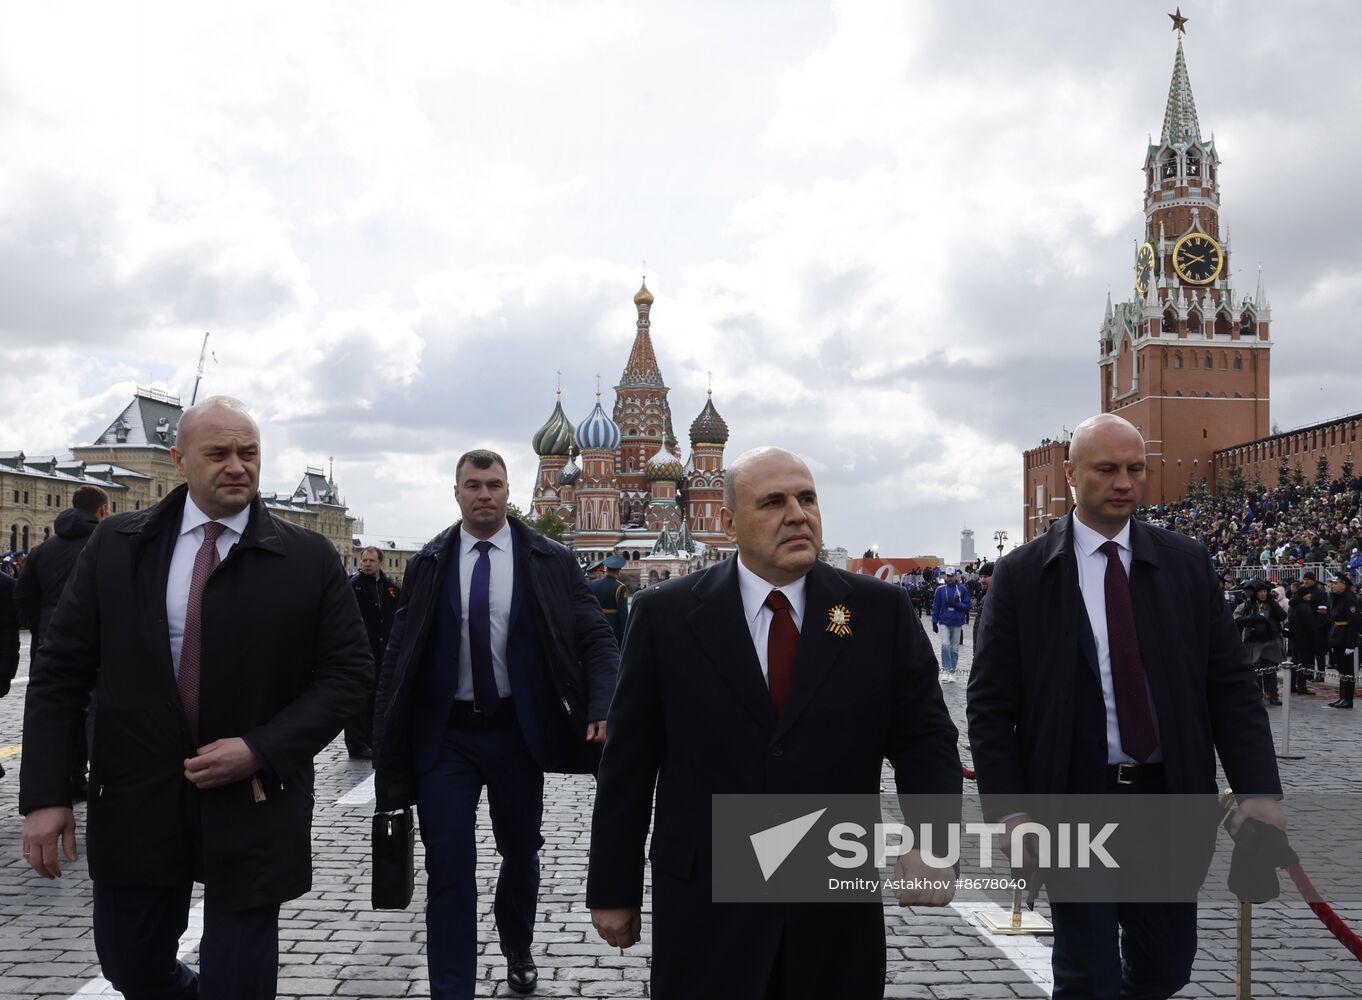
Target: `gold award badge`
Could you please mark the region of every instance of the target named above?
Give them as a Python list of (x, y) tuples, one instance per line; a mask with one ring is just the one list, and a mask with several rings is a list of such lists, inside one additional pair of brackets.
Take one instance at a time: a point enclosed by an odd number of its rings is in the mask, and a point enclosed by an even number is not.
[(850, 626), (852, 616), (850, 610), (843, 605), (839, 604), (828, 610), (829, 625), (826, 630), (840, 637), (849, 637), (852, 633)]

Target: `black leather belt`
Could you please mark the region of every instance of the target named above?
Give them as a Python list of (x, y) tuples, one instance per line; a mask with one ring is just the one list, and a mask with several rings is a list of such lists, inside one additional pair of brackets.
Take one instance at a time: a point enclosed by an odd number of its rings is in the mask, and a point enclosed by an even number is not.
[(1157, 777), (1162, 777), (1164, 770), (1163, 763), (1122, 763), (1107, 766), (1109, 782), (1122, 786), (1130, 786), (1142, 781)]
[(517, 725), (517, 718), (512, 698), (507, 697), (500, 700), (498, 707), (494, 713), (484, 713), (478, 710), (472, 701), (453, 701), (449, 717), (449, 727), (465, 731), (491, 731), (512, 728)]

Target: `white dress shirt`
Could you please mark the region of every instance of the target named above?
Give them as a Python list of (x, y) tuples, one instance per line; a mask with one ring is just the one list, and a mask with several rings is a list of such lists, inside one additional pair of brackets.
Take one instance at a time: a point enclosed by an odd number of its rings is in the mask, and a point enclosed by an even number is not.
[[(493, 670), (499, 695), (503, 698), (512, 695), (506, 653), (514, 580), (514, 563), (512, 530), (508, 521), (489, 541), (488, 557), (490, 564), (489, 592), (490, 616), (490, 642)], [(459, 678), (455, 698), (464, 701), (475, 701), (469, 629), (469, 597), (472, 574), (480, 553), (473, 547), (481, 540), (460, 529), (458, 542), (461, 610)]]
[[(1135, 761), (1122, 748), (1117, 714), (1106, 612), (1105, 577), (1108, 559), (1099, 549), (1108, 539), (1099, 532), (1083, 523), (1075, 513), (1072, 519), (1079, 585), (1096, 646), (1101, 687), (1106, 710), (1107, 755), (1109, 764), (1126, 763)], [(1118, 556), (1129, 579), (1133, 555), (1130, 543), (1130, 526), (1129, 521), (1112, 540), (1118, 544)], [(1162, 762), (1161, 745), (1157, 747), (1145, 763)], [(1155, 712), (1149, 692), (1146, 673), (1146, 696), (1149, 700), (1151, 715)], [(1155, 715), (1155, 729), (1157, 737), (1157, 719)]]
[[(178, 674), (187, 610), (187, 606), (195, 559), (204, 539), (203, 525), (213, 519), (201, 511), (187, 494), (180, 529), (171, 559), (166, 590), (166, 611), (172, 657), (176, 678)], [(216, 541), (219, 560), (225, 559), (232, 546), (241, 538), (250, 518), (251, 509), (249, 506), (230, 517), (217, 519), (225, 528)]]
[(797, 630), (801, 630), (805, 607), (805, 586), (806, 578), (802, 577), (792, 583), (777, 587), (766, 581), (746, 567), (737, 554), (739, 588), (746, 620), (755, 648), (764, 680), (768, 681), (768, 642), (770, 626), (774, 613), (764, 603), (772, 589), (779, 589), (790, 602), (790, 613)]

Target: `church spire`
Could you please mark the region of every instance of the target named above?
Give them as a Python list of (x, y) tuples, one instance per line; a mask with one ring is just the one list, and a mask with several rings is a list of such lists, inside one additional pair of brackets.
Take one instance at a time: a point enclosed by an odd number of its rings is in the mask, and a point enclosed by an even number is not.
[(1175, 60), (1161, 136), (1161, 143), (1171, 145), (1184, 145), (1201, 140), (1200, 130), (1182, 45), (1182, 32), (1179, 28)]
[(635, 340), (621, 379), (621, 386), (633, 386), (655, 388), (665, 388), (650, 335), (650, 310), (655, 298), (646, 287), (646, 279), (634, 299), (638, 315)]

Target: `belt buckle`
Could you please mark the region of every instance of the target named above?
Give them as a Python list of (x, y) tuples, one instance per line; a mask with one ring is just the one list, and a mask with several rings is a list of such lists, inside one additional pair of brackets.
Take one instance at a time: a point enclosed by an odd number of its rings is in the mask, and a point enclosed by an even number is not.
[(1132, 763), (1121, 763), (1117, 765), (1117, 785), (1130, 785), (1134, 784), (1137, 765)]

